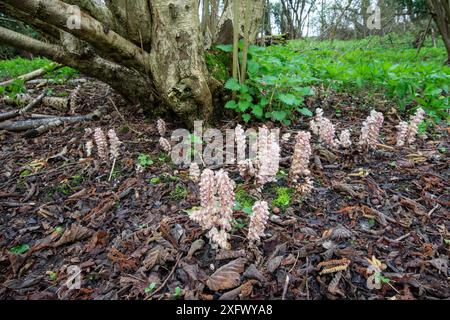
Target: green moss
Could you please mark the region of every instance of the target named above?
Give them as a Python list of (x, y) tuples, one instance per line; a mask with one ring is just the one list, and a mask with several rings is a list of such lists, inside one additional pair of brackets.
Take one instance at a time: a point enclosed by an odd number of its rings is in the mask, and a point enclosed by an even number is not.
[(211, 50), (205, 53), (205, 58), (208, 70), (213, 77), (221, 82), (225, 82), (230, 77), (227, 66), (230, 65), (230, 59), (227, 53), (215, 50)]
[(277, 197), (272, 201), (272, 205), (279, 208), (284, 209), (285, 209), (291, 204), (292, 200), (292, 196), (293, 190), (289, 188), (285, 187), (277, 187), (276, 190)]
[(185, 200), (188, 194), (188, 190), (183, 186), (181, 185), (177, 185), (175, 189), (172, 192), (171, 190), (170, 197), (174, 200)]
[(256, 201), (256, 199), (249, 194), (243, 187), (244, 186), (240, 185), (236, 188), (235, 197), (235, 210), (241, 210), (248, 214), (251, 214), (253, 205)]

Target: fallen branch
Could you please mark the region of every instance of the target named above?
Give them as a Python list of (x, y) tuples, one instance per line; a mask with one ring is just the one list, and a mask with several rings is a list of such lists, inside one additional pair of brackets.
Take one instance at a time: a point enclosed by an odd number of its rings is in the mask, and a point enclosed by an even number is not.
[(29, 103), (28, 105), (23, 108), (19, 110), (16, 110), (0, 114), (0, 121), (4, 121), (10, 119), (20, 116), (28, 112), (41, 103), (46, 94), (44, 93), (43, 93)]
[[(87, 115), (67, 117), (40, 118), (13, 122), (11, 121), (7, 121), (0, 124), (0, 130), (5, 130), (15, 132), (19, 132), (29, 130), (36, 130), (36, 133), (45, 132), (47, 128), (49, 129), (60, 125), (64, 123), (74, 123), (86, 121), (89, 121), (100, 118), (105, 112), (106, 108), (102, 107)], [(26, 134), (31, 135), (31, 131)]]
[(62, 65), (52, 63), (51, 65), (38, 69), (26, 74), (20, 76), (0, 83), (0, 87), (5, 86), (7, 86), (13, 83), (18, 80), (21, 80), (25, 82), (34, 79), (43, 75), (51, 71), (56, 70), (62, 67)]
[[(66, 111), (68, 107), (69, 98), (57, 97), (45, 97), (42, 101), (43, 106), (45, 107), (49, 107), (56, 110), (61, 111)], [(2, 99), (3, 102), (7, 104), (18, 105), (28, 104), (34, 100), (34, 98), (27, 94), (23, 95), (19, 95), (14, 98), (9, 97), (5, 95)]]

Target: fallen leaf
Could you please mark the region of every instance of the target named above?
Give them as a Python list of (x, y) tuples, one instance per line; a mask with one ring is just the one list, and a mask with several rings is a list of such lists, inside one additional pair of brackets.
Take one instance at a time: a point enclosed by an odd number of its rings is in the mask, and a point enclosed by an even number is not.
[(52, 245), (55, 247), (57, 247), (80, 240), (84, 239), (91, 236), (93, 231), (87, 228), (74, 224), (67, 229), (66, 229), (61, 237), (57, 242)]
[(206, 284), (211, 291), (217, 291), (229, 289), (237, 287), (240, 283), (240, 275), (244, 270), (246, 259), (242, 258), (239, 258), (221, 267), (214, 272), (206, 282)]

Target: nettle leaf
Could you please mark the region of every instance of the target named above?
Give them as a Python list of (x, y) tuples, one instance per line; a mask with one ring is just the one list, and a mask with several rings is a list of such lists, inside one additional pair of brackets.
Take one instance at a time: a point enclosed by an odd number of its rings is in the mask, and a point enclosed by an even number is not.
[(245, 100), (241, 101), (239, 101), (238, 106), (238, 110), (241, 112), (245, 112), (251, 105), (251, 103), (249, 101)]
[(314, 90), (312, 88), (308, 87), (297, 87), (293, 89), (299, 94), (303, 96), (311, 96), (315, 94)]
[(216, 48), (222, 51), (229, 53), (233, 52), (233, 45), (229, 44), (231, 45), (217, 45)]
[(269, 99), (268, 99), (265, 97), (264, 97), (260, 99), (259, 105), (263, 106), (267, 106), (269, 103), (270, 102)]
[(251, 115), (249, 114), (243, 114), (242, 117), (245, 122), (246, 122), (250, 121), (251, 117)]
[(274, 111), (272, 112), (272, 116), (275, 120), (279, 121), (283, 121), (287, 116), (288, 115), (286, 111)]
[(252, 108), (252, 113), (258, 118), (262, 118), (263, 116), (263, 107), (260, 105), (253, 105)]
[(237, 108), (237, 105), (235, 101), (231, 100), (232, 101), (228, 101), (225, 105), (225, 108), (228, 109), (233, 109), (233, 110)]
[(239, 91), (241, 88), (241, 86), (236, 79), (232, 78), (230, 78), (225, 84), (225, 88), (234, 91)]
[(296, 96), (292, 94), (280, 94), (278, 98), (281, 102), (285, 103), (285, 104), (293, 106), (294, 105), (298, 105), (302, 102), (300, 100), (296, 98)]
[(313, 114), (309, 109), (305, 108), (300, 108), (299, 107), (298, 112), (306, 116), (311, 117), (313, 116)]

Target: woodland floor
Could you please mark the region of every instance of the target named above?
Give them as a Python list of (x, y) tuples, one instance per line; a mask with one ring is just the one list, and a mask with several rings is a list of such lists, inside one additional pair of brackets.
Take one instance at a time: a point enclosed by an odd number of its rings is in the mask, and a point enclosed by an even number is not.
[[(346, 154), (315, 148), (312, 166), (315, 188), (311, 195), (291, 205), (270, 220), (264, 242), (256, 249), (249, 249), (245, 239), (246, 227), (237, 228), (232, 237), (232, 251), (228, 253), (213, 251), (207, 241), (201, 246), (202, 231), (183, 211), (199, 204), (197, 186), (188, 179), (187, 170), (176, 168), (164, 157), (158, 143), (159, 137), (153, 121), (147, 121), (137, 109), (114, 97), (119, 113), (108, 101), (106, 87), (97, 83), (83, 84), (76, 114), (87, 114), (100, 104), (107, 104), (110, 112), (99, 121), (67, 125), (34, 139), (24, 139), (21, 134), (0, 132), (0, 299), (216, 299), (220, 298), (275, 299), (450, 299), (450, 277), (448, 263), (450, 253), (449, 128), (435, 125), (414, 149), (395, 150), (384, 146), (364, 155), (354, 151)], [(110, 166), (102, 165), (93, 159), (84, 159), (85, 128), (114, 128), (123, 142), (123, 155), (112, 180), (108, 182)], [(353, 128), (354, 136), (368, 114), (368, 109), (362, 109), (358, 98), (343, 94), (334, 94), (327, 102), (309, 101), (311, 110), (323, 105), (326, 114), (339, 127)], [(221, 266), (240, 258), (245, 258), (245, 272), (241, 272), (237, 288), (213, 293), (205, 284), (209, 276)], [(383, 288), (371, 290), (366, 286), (368, 259), (373, 256), (385, 264)], [(381, 103), (376, 108), (384, 111), (386, 122), (383, 128), (383, 144), (393, 147), (398, 114), (390, 112), (390, 105)], [(81, 289), (69, 291), (64, 285), (68, 279), (67, 266), (78, 265), (82, 270)], [(347, 269), (337, 273), (321, 274), (320, 262), (346, 258), (350, 261)], [(155, 162), (142, 173), (135, 172), (137, 157), (143, 153), (150, 155)], [(307, 121), (299, 121), (282, 133), (307, 129)], [(270, 201), (274, 198), (274, 186), (267, 186), (263, 196)], [(63, 114), (40, 106), (32, 112), (46, 114)], [(292, 140), (282, 147), (284, 157), (292, 153)], [(74, 90), (69, 86), (55, 86), (54, 93)], [(227, 167), (235, 181), (240, 181), (236, 168)], [(247, 222), (247, 214), (237, 210), (235, 217)], [(339, 119), (330, 107), (337, 105), (342, 110)], [(235, 122), (221, 123), (226, 128), (235, 127)], [(241, 181), (241, 188), (249, 190), (253, 187)], [(11, 107), (1, 106), (3, 112)]]

